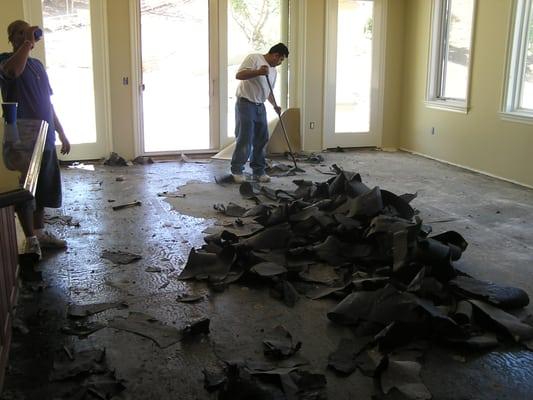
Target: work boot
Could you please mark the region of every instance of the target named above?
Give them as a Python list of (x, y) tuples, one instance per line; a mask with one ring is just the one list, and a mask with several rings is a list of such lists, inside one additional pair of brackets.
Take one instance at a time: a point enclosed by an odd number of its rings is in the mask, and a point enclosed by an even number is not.
[(254, 175), (254, 179), (258, 181), (259, 182), (263, 183), (267, 183), (271, 181), (271, 177), (270, 176), (266, 174), (261, 174), (263, 175)]
[(243, 174), (232, 174), (232, 175), (234, 182), (235, 183), (240, 184), (244, 182), (246, 182), (246, 176)]
[(54, 248), (58, 249), (67, 247), (67, 242), (64, 240), (57, 237), (51, 233), (46, 231), (42, 231), (39, 233), (37, 233), (37, 237), (40, 244), (41, 248)]
[(42, 254), (39, 241), (37, 237), (36, 236), (26, 237), (23, 253), (24, 254), (38, 255), (38, 260), (42, 259)]

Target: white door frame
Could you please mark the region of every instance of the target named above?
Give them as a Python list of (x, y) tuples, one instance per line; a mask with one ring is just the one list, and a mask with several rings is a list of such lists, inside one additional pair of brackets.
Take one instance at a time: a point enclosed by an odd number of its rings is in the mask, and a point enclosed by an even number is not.
[[(209, 135), (210, 149), (216, 150), (220, 147), (221, 139), (220, 131), (225, 113), (222, 113), (223, 102), (219, 101), (221, 84), (220, 80), (224, 78), (225, 65), (219, 61), (224, 55), (222, 49), (226, 42), (219, 35), (226, 36), (222, 20), (220, 16), (223, 5), (228, 0), (208, 0), (209, 14), (209, 92), (209, 108), (210, 130)], [(142, 67), (142, 49), (140, 24), (141, 20), (140, 0), (129, 0), (131, 45), (132, 85), (134, 145), (135, 156), (144, 155), (160, 155), (175, 154), (177, 150), (145, 153), (144, 144), (143, 98), (142, 94), (143, 90)], [(187, 150), (187, 153), (204, 153), (206, 149), (200, 150)], [(220, 68), (216, 67), (220, 64)]]
[[(111, 111), (108, 45), (107, 14), (107, 0), (91, 0), (90, 5), (93, 58), (94, 89), (95, 101), (96, 134), (97, 143), (73, 144), (69, 155), (60, 155), (61, 160), (99, 159), (106, 156), (112, 150), (112, 140)], [(23, 0), (23, 6), (24, 18), (32, 25), (43, 26), (42, 0)], [(36, 56), (45, 64), (45, 51), (44, 46), (36, 49)], [(58, 111), (58, 117), (61, 122), (61, 113)], [(68, 138), (69, 131), (65, 132)]]
[(337, 43), (337, 18), (338, 0), (326, 0), (326, 30), (325, 69), (324, 84), (325, 92), (323, 108), (324, 112), (323, 118), (324, 122), (324, 127), (322, 145), (323, 149), (334, 147), (366, 147), (381, 146), (382, 141), (385, 68), (386, 31), (386, 25), (388, 6), (388, 0), (374, 0), (374, 9), (372, 57), (372, 67), (370, 113), (370, 129), (368, 133), (357, 133), (335, 134), (336, 75)]

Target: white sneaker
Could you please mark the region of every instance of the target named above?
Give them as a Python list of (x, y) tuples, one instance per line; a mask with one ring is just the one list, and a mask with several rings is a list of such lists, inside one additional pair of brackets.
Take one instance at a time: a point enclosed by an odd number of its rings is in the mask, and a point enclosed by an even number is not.
[(245, 182), (246, 182), (246, 176), (243, 174), (232, 174), (233, 179), (235, 183), (239, 184)]
[(42, 232), (37, 234), (37, 237), (41, 247), (44, 248), (66, 248), (68, 243), (64, 240), (57, 237), (51, 233), (46, 231), (42, 231)]
[(27, 237), (25, 241), (24, 249), (23, 253), (26, 254), (33, 254), (37, 255), (39, 260), (42, 258), (42, 254), (39, 241), (37, 237), (35, 236), (31, 236), (33, 237)]
[(267, 183), (271, 181), (271, 177), (270, 176), (266, 174), (263, 174), (259, 176), (255, 175), (254, 178), (256, 180), (262, 183)]

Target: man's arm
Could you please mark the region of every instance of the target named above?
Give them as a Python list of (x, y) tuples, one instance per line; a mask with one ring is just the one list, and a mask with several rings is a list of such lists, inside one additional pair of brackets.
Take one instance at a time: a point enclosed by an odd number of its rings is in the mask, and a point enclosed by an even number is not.
[(236, 79), (241, 80), (246, 80), (254, 78), (263, 75), (268, 75), (269, 71), (269, 67), (267, 65), (263, 65), (258, 69), (245, 69), (238, 71), (236, 75)]
[(271, 104), (278, 115), (282, 114), (281, 113), (281, 107), (278, 105), (277, 104), (274, 96), (272, 92), (271, 92), (268, 97), (268, 100)]
[(70, 143), (67, 138), (65, 134), (62, 126), (59, 120), (55, 111), (55, 109), (53, 109), (53, 117), (55, 129), (58, 134), (60, 142), (62, 143), (61, 151), (61, 154), (67, 154), (69, 153), (71, 148)]

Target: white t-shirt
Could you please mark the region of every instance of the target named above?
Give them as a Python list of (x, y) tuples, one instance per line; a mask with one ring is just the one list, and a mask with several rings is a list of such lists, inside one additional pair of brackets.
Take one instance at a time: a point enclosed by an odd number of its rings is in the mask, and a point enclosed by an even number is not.
[[(236, 97), (243, 97), (255, 103), (264, 103), (268, 98), (270, 91), (266, 78), (267, 77), (262, 75), (246, 80), (240, 80), (236, 90)], [(276, 68), (270, 67), (264, 56), (261, 54), (249, 54), (244, 60), (240, 66), (238, 71), (249, 69), (255, 70), (260, 68), (261, 66), (265, 65), (269, 66), (269, 77), (272, 88), (275, 85), (277, 74)]]

